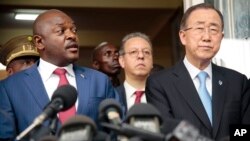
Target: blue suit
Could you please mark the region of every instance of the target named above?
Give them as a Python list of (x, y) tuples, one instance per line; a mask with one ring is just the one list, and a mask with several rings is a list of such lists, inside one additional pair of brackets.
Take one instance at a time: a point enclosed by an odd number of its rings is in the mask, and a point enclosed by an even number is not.
[[(37, 68), (37, 65), (33, 65), (32, 67), (19, 73), (17, 73), (2, 81), (0, 87), (0, 109), (4, 110), (7, 114), (9, 118), (8, 120), (16, 123), (12, 127), (10, 122), (9, 126), (4, 125), (5, 129), (2, 129), (3, 125), (0, 125), (0, 130), (4, 130), (2, 135), (0, 134), (0, 138), (12, 138), (14, 137), (28, 127), (38, 115), (42, 113), (43, 109), (50, 101)], [(78, 95), (78, 103), (77, 114), (87, 115), (97, 122), (98, 118), (98, 108), (101, 101), (107, 98), (115, 98), (116, 93), (113, 87), (111, 82), (107, 76), (100, 72), (87, 68), (83, 67), (79, 67), (74, 65), (73, 69), (75, 73)], [(4, 117), (0, 115), (0, 119), (1, 121)]]

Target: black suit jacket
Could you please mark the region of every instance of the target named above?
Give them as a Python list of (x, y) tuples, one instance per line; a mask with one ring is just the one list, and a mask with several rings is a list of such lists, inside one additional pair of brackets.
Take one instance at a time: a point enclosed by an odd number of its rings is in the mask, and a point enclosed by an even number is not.
[(200, 133), (210, 138), (217, 140), (221, 138), (229, 135), (229, 124), (237, 124), (241, 123), (242, 116), (243, 116), (249, 102), (249, 93), (247, 83), (247, 77), (235, 71), (212, 64), (212, 101), (213, 125), (211, 126), (210, 122), (202, 103), (199, 97), (198, 93), (188, 72), (183, 62), (181, 62), (173, 67), (173, 68), (156, 73), (150, 76), (147, 81), (146, 88), (146, 95), (147, 101), (157, 107), (160, 111), (163, 117), (164, 122), (163, 125), (163, 131), (167, 133), (171, 132), (179, 123), (182, 120), (187, 120), (197, 128), (199, 129)]
[(121, 105), (123, 109), (124, 116), (123, 116), (124, 118), (127, 112), (127, 106), (126, 93), (124, 85), (123, 84), (117, 87), (116, 88), (117, 91), (119, 95), (120, 99)]

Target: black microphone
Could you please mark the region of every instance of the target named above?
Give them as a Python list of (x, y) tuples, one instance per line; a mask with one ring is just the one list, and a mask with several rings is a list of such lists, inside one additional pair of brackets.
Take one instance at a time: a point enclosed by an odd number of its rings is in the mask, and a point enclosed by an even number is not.
[(199, 130), (191, 124), (188, 122), (184, 120), (182, 121), (181, 121), (173, 131), (173, 132), (167, 135), (167, 139), (170, 141), (213, 141), (213, 140), (200, 134)]
[(37, 126), (42, 124), (43, 122), (49, 118), (54, 117), (58, 112), (67, 110), (75, 104), (77, 97), (77, 91), (73, 86), (69, 85), (65, 85), (58, 87), (53, 94), (51, 101), (47, 105), (44, 109), (44, 110), (39, 116), (34, 119), (33, 123), (16, 137), (16, 140), (20, 140), (25, 136)]
[(144, 141), (150, 141), (154, 140), (161, 141), (166, 141), (165, 138), (166, 140), (165, 136), (159, 133), (152, 132), (147, 130), (136, 127), (125, 123), (121, 123), (120, 120), (121, 110), (122, 112), (121, 107), (119, 103), (113, 99), (106, 99), (100, 104), (99, 111), (99, 115), (101, 122), (102, 127), (107, 128), (113, 131), (119, 135), (122, 135), (132, 139), (140, 139)]
[(121, 117), (122, 113), (121, 106), (115, 99), (107, 99), (103, 100), (100, 104), (99, 109), (99, 119), (102, 121), (106, 122), (110, 122), (116, 125), (122, 124), (121, 123)]
[(59, 140), (60, 141), (92, 141), (94, 137), (97, 133), (97, 128), (93, 120), (86, 116), (82, 115), (76, 115), (65, 122), (59, 130), (58, 136)]
[(58, 141), (57, 137), (52, 135), (46, 135), (48, 136), (44, 136), (37, 140), (40, 141)]
[(131, 107), (128, 112), (125, 119), (125, 122), (128, 123), (133, 126), (147, 130), (152, 132), (159, 133), (160, 133), (160, 126), (162, 123), (162, 118), (160, 112), (152, 105), (148, 103), (138, 103), (140, 104), (136, 104)]

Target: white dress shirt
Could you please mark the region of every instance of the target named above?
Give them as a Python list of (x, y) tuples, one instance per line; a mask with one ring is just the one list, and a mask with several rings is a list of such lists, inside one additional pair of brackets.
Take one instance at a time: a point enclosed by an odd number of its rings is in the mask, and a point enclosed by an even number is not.
[[(135, 101), (136, 95), (134, 94), (138, 89), (135, 88), (131, 85), (125, 80), (124, 82), (124, 86), (126, 95), (127, 107), (128, 110), (133, 106)], [(141, 98), (141, 103), (146, 103), (146, 98), (145, 93), (144, 93)], [(140, 89), (140, 91), (145, 91), (145, 87), (144, 89)]]
[(186, 57), (185, 56), (183, 63), (184, 61), (184, 64), (186, 67), (192, 79), (198, 93), (198, 91), (200, 83), (197, 75), (201, 72), (199, 71), (205, 71), (208, 75), (207, 79), (206, 80), (206, 86), (210, 96), (212, 97), (212, 67), (211, 62), (204, 70), (200, 70), (194, 66), (188, 61)]
[[(66, 75), (68, 82), (69, 80), (70, 85), (74, 86), (76, 89), (76, 81), (75, 74), (73, 70), (73, 65), (71, 64), (67, 66), (63, 67), (59, 67), (52, 64), (48, 62), (47, 62), (40, 58), (39, 67), (38, 65), (38, 70), (40, 74), (44, 85), (49, 98), (50, 99), (51, 99), (54, 92), (57, 88), (59, 83), (59, 76), (53, 73), (56, 68), (63, 68), (67, 71)], [(77, 107), (78, 103), (78, 99), (75, 106)]]

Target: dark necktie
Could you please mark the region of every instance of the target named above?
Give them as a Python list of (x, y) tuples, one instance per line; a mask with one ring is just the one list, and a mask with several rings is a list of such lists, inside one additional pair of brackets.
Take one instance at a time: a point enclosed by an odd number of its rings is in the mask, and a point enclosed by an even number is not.
[(206, 79), (208, 75), (206, 72), (202, 71), (198, 74), (198, 78), (200, 82), (199, 91), (199, 95), (204, 107), (209, 118), (211, 125), (212, 123), (212, 111), (211, 96), (210, 96), (206, 87)]
[(144, 91), (135, 91), (136, 98), (135, 99), (135, 103), (134, 101), (135, 104), (140, 103), (141, 103), (141, 98), (144, 93)]
[[(68, 119), (76, 114), (76, 109), (74, 104), (71, 108), (65, 111), (61, 112), (59, 112), (59, 119), (61, 123), (63, 123)], [(68, 79), (67, 81), (66, 75), (65, 75), (67, 71), (65, 69), (57, 68), (53, 73), (59, 76), (59, 82), (58, 87), (60, 86), (69, 84)]]

